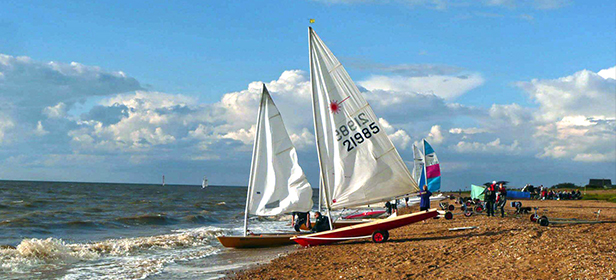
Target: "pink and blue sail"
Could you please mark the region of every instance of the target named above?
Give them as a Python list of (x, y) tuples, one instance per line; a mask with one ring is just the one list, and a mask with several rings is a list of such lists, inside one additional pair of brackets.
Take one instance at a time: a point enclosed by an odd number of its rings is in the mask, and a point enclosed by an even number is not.
[(425, 172), (425, 177), (423, 173), (421, 177), (420, 184), (422, 186), (426, 183), (422, 183), (423, 179), (426, 178), (427, 182), (428, 189), (432, 192), (436, 192), (440, 190), (441, 184), (441, 174), (439, 162), (434, 150), (430, 144), (424, 139), (423, 141), (424, 145)]

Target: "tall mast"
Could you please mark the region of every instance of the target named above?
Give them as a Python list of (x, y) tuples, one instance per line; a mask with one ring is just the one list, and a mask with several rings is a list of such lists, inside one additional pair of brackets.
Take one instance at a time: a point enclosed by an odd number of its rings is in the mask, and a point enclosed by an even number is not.
[[(256, 156), (255, 158), (255, 153), (257, 149), (260, 129), (261, 123), (262, 110), (265, 98), (264, 90), (262, 90), (261, 99), (257, 119), (257, 124), (254, 142), (253, 146), (253, 150), (251, 164), (248, 188), (247, 189), (247, 198), (244, 219), (244, 230), (243, 235), (247, 237), (248, 225), (248, 216), (252, 194), (252, 183), (255, 175), (254, 172), (254, 167)], [(262, 86), (265, 87), (265, 85)]]
[(331, 217), (328, 189), (327, 178), (325, 175), (325, 171), (323, 167), (323, 160), (321, 156), (321, 151), (319, 141), (317, 122), (316, 109), (317, 107), (314, 90), (313, 68), (313, 37), (312, 35), (313, 31), (311, 27), (309, 27), (309, 48), (310, 70), (311, 90), (312, 96), (313, 118), (314, 125), (315, 131), (315, 140), (317, 148), (317, 152), (319, 163), (321, 181), (322, 189), (323, 193), (325, 197), (325, 205), (327, 209), (329, 225), (330, 225), (330, 229), (333, 229), (333, 225)]
[[(424, 181), (424, 182), (426, 186), (428, 185), (427, 176), (427, 169), (426, 152), (426, 144), (425, 146), (426, 141), (425, 138), (422, 140), (423, 144), (423, 162), (424, 172), (423, 172), (425, 180)], [(420, 193), (423, 189), (423, 186), (419, 186), (420, 189)]]

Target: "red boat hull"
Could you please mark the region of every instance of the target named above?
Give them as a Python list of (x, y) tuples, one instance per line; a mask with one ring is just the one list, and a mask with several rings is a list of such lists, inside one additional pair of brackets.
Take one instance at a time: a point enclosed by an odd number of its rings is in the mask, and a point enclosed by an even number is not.
[(365, 218), (369, 218), (378, 216), (383, 214), (387, 212), (383, 210), (379, 210), (377, 211), (370, 211), (352, 215), (349, 215), (342, 218), (345, 219), (350, 219)]
[(341, 241), (363, 238), (369, 238), (376, 231), (386, 231), (424, 220), (436, 217), (438, 213), (436, 209), (429, 209), (431, 210), (414, 213), (402, 215), (395, 217), (375, 221), (347, 227), (308, 235), (296, 236), (290, 239), (305, 247), (329, 244)]

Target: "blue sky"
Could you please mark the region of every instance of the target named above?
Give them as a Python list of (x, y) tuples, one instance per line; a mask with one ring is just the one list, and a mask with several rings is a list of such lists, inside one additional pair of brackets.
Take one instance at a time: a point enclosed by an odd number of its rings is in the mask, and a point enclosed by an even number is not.
[[(238, 122), (232, 110), (252, 110), (255, 93), (248, 84), (257, 81), (276, 81), (281, 90), (271, 92), (278, 105), (304, 106), (294, 91), (301, 92), (308, 73), (284, 71), (308, 69), (307, 19), (316, 18), (315, 30), (343, 63), (353, 79), (363, 88), (377, 115), (387, 121), (398, 138), (394, 141), (406, 160), (411, 160), (408, 145), (425, 137), (432, 138), (446, 175), (462, 179), (455, 183), (443, 178), (445, 187), (455, 188), (501, 176), (518, 184), (545, 180), (545, 184), (567, 181), (582, 183), (590, 176), (616, 177), (614, 120), (616, 88), (610, 74), (616, 64), (616, 3), (612, 1), (520, 0), (461, 1), (457, 0), (399, 0), (383, 1), (323, 0), (319, 1), (159, 1), (100, 1), (95, 3), (56, 1), (12, 1), (0, 5), (0, 54), (6, 54), (4, 68), (0, 68), (0, 116), (5, 124), (0, 124), (0, 178), (140, 182), (155, 182), (161, 173), (169, 173), (170, 182), (198, 183), (204, 172), (210, 175), (212, 184), (246, 184), (247, 177), (252, 116)], [(308, 134), (302, 134), (309, 125), (305, 120), (293, 120), (293, 110), (280, 108), (291, 132), (298, 135), (300, 160), (312, 182), (316, 173), (315, 158)], [(416, 115), (397, 112), (379, 101), (400, 93), (406, 102), (395, 110), (423, 112)], [(468, 162), (477, 161), (501, 168), (486, 176)], [(246, 98), (246, 103), (229, 104), (224, 97)], [(76, 62), (89, 70), (81, 71), (69, 63)], [(51, 60), (61, 65), (45, 70)], [(136, 106), (136, 98), (150, 105)], [(108, 79), (100, 80), (100, 74), (108, 74)], [(454, 84), (439, 81), (453, 78)], [(16, 59), (22, 56), (30, 57), (28, 61)], [(222, 147), (233, 152), (220, 153)], [(505, 172), (520, 169), (515, 175)], [(210, 116), (198, 115), (205, 110)]]

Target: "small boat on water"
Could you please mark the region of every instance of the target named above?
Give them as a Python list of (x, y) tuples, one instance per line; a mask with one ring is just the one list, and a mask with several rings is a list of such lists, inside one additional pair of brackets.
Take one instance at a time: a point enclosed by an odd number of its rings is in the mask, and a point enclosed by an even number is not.
[(249, 215), (264, 216), (273, 216), (295, 212), (307, 212), (311, 210), (313, 205), (312, 196), (312, 189), (306, 178), (304, 173), (298, 162), (296, 150), (285, 127), (280, 113), (265, 86), (263, 85), (257, 120), (255, 139), (253, 149), (244, 220), (244, 226), (243, 235), (237, 236), (217, 236), (219, 241), (224, 247), (245, 248), (269, 247), (295, 244), (289, 238), (298, 234), (294, 232), (284, 233), (265, 233), (259, 234), (249, 233), (248, 227)]
[(202, 189), (206, 189), (204, 188), (208, 187), (208, 180), (206, 176), (203, 177), (202, 185)]

